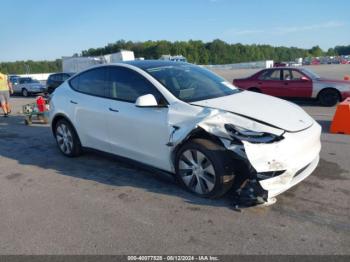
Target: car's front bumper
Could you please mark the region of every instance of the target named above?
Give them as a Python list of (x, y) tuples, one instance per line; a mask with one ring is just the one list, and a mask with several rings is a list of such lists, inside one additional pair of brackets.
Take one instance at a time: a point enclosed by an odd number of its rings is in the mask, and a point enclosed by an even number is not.
[(259, 182), (262, 188), (268, 192), (268, 198), (271, 198), (276, 196), (284, 192), (299, 183), (310, 175), (312, 174), (312, 173), (316, 168), (319, 162), (319, 156), (317, 155), (315, 159), (312, 162), (295, 173), (288, 171), (278, 176), (272, 178), (261, 180)]
[[(309, 129), (298, 132), (284, 134), (284, 139), (278, 142), (270, 144), (255, 144), (244, 142), (245, 151), (248, 159), (251, 164), (257, 172), (257, 179), (261, 187), (268, 192), (268, 198), (271, 198), (280, 194), (297, 184), (310, 175), (315, 169), (319, 161), (319, 155), (321, 148), (320, 136), (321, 136), (321, 126), (315, 122)], [(268, 177), (263, 179), (259, 179), (259, 174), (273, 174), (274, 171), (279, 171), (281, 175)]]

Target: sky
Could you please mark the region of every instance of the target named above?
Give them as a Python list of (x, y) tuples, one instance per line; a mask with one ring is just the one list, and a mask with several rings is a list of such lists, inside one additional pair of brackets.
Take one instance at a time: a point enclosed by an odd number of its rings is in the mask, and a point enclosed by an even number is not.
[(275, 46), (292, 46), (307, 48), (317, 45), (326, 50), (337, 45), (350, 45), (350, 0), (295, 0), (291, 1), (271, 0), (0, 0), (1, 11), (0, 28), (0, 62), (22, 60), (51, 60), (72, 55), (86, 49), (101, 47), (121, 39), (135, 41), (158, 40), (167, 40), (172, 41), (193, 39), (207, 42), (218, 38), (230, 43), (257, 44), (269, 44)]

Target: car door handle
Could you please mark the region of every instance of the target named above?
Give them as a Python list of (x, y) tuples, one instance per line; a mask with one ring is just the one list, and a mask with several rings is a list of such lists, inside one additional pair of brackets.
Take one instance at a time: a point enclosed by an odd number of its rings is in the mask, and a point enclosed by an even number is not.
[(78, 104), (78, 103), (72, 100), (70, 100), (70, 103), (74, 104)]
[(285, 82), (284, 85), (288, 85), (288, 82)]
[(262, 83), (263, 82), (258, 82), (258, 85), (261, 85)]
[(119, 112), (119, 110), (111, 108), (109, 108), (109, 111), (115, 112)]

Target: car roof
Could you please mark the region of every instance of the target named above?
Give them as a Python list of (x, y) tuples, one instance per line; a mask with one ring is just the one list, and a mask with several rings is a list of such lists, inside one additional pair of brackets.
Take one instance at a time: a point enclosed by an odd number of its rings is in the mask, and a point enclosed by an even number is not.
[(122, 62), (126, 64), (132, 65), (145, 70), (145, 69), (159, 67), (169, 66), (182, 65), (187, 65), (190, 63), (173, 61), (163, 60), (137, 60), (133, 61), (128, 61)]

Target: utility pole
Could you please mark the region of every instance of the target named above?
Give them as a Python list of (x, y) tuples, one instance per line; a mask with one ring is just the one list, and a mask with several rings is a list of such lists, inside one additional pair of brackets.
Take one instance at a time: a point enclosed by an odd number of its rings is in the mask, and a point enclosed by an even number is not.
[(25, 64), (25, 68), (26, 74), (30, 74), (30, 66), (27, 64)]

